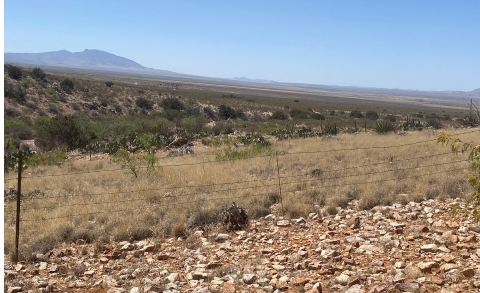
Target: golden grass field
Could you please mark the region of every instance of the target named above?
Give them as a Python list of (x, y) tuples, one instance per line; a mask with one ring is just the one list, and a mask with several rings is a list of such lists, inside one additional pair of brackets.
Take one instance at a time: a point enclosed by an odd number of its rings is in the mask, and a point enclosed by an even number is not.
[[(359, 200), (359, 209), (369, 209), (376, 205), (418, 201), (429, 198), (461, 197), (469, 191), (466, 178), (470, 171), (465, 154), (453, 155), (449, 146), (436, 145), (436, 131), (426, 130), (421, 132), (381, 135), (374, 133), (344, 134), (328, 139), (316, 138), (298, 139), (273, 142), (270, 152), (253, 158), (227, 161), (217, 161), (214, 154), (226, 146), (210, 147), (195, 142), (195, 154), (178, 157), (167, 157), (167, 152), (157, 152), (160, 168), (148, 176), (145, 171), (137, 178), (105, 156), (76, 158), (60, 166), (45, 166), (26, 169), (22, 177), (22, 192), (25, 196), (21, 204), (20, 259), (30, 259), (33, 252), (45, 252), (58, 243), (82, 239), (100, 244), (113, 240), (136, 240), (148, 237), (181, 237), (189, 233), (188, 227), (210, 222), (220, 210), (234, 201), (246, 210), (251, 219), (267, 215), (276, 199), (282, 198), (282, 205), (276, 205), (277, 211), (289, 218), (307, 217), (310, 212), (335, 212), (337, 207), (345, 207), (350, 200)], [(4, 203), (4, 221), (5, 253), (11, 255), (14, 249), (15, 237), (15, 200)], [(448, 134), (466, 141), (478, 142), (479, 128), (473, 129), (445, 130)], [(16, 186), (16, 173), (5, 174), (5, 187)], [(30, 198), (27, 194), (37, 188), (42, 194)]]

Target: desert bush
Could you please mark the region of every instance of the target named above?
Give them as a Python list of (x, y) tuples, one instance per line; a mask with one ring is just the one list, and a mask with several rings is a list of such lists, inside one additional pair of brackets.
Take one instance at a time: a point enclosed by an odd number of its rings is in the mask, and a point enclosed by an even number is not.
[(188, 215), (187, 216), (187, 222), (186, 224), (189, 229), (192, 229), (203, 228), (211, 224), (217, 223), (218, 219), (218, 215), (220, 211), (220, 209), (214, 208), (205, 209), (203, 208), (199, 208), (192, 213)]
[(139, 97), (138, 99), (137, 97), (135, 104), (136, 102), (137, 107), (147, 110), (149, 110), (153, 108), (153, 102), (143, 97)]
[(26, 95), (25, 91), (21, 85), (17, 83), (13, 83), (11, 82), (5, 81), (4, 88), (4, 97), (16, 102), (20, 104), (22, 104), (26, 102)]
[(322, 114), (318, 113), (314, 113), (310, 115), (311, 120), (312, 119), (319, 120), (325, 120), (325, 116)]
[(128, 169), (137, 179), (144, 169), (145, 175), (149, 176), (160, 169), (158, 165), (158, 159), (155, 155), (155, 148), (151, 148), (149, 152), (145, 153), (136, 153), (128, 151), (124, 148), (120, 148), (112, 159), (113, 162), (119, 164), (123, 169)]
[(294, 108), (289, 110), (289, 113), (292, 118), (301, 119), (308, 119), (309, 117), (309, 115), (307, 111), (302, 110)]
[(66, 160), (67, 158), (67, 154), (65, 151), (59, 150), (55, 150), (53, 151), (40, 153), (38, 154), (33, 154), (26, 159), (25, 161), (27, 166), (45, 166), (59, 165), (63, 164)]
[(65, 78), (60, 84), (61, 89), (65, 92), (67, 93), (71, 93), (74, 89), (74, 84), (72, 80), (68, 78)]
[(367, 111), (365, 115), (367, 119), (373, 120), (377, 120), (379, 117), (378, 113), (374, 111)]
[(57, 148), (61, 148), (74, 149), (84, 147), (89, 143), (90, 139), (84, 127), (78, 118), (71, 116), (58, 116), (53, 118), (45, 117), (38, 117), (34, 124), (36, 132), (36, 139), (35, 141), (38, 146), (44, 150), (51, 150)]
[(397, 129), (396, 125), (391, 122), (387, 120), (380, 122), (378, 122), (375, 124), (374, 129), (377, 133), (382, 134), (386, 134), (386, 133), (395, 131)]
[(215, 113), (212, 109), (208, 107), (204, 107), (203, 109), (205, 114), (210, 118), (213, 119), (215, 118)]
[(38, 67), (34, 67), (32, 71), (32, 77), (33, 77), (38, 80), (45, 80), (46, 76), (45, 72), (40, 68)]
[(184, 113), (179, 110), (171, 109), (168, 109), (164, 110), (163, 114), (166, 119), (170, 121), (179, 121), (184, 117)]
[(28, 140), (33, 138), (33, 132), (30, 126), (22, 123), (20, 124), (16, 124), (12, 125), (6, 129), (6, 133), (11, 137), (15, 139), (24, 140)]
[(349, 116), (355, 118), (363, 118), (363, 114), (359, 111), (358, 110), (354, 110), (350, 112)]
[(5, 64), (4, 67), (9, 77), (16, 80), (20, 80), (22, 78), (23, 74), (22, 70), (20, 67), (9, 64)]
[(185, 108), (185, 106), (182, 101), (181, 101), (177, 98), (173, 97), (169, 97), (162, 100), (161, 99), (160, 106), (163, 107), (166, 111), (167, 109), (176, 110), (184, 110)]
[(364, 194), (361, 199), (358, 206), (360, 210), (369, 210), (378, 205), (382, 204), (385, 194), (381, 191), (375, 191), (374, 193)]
[(22, 115), (21, 112), (14, 108), (6, 107), (4, 110), (4, 114), (6, 117), (13, 118), (18, 117)]
[(282, 111), (278, 110), (278, 111), (273, 112), (271, 116), (270, 115), (270, 119), (283, 120), (289, 119), (288, 118), (288, 117), (286, 113)]
[(218, 114), (221, 118), (226, 119), (235, 119), (237, 118), (236, 113), (234, 109), (228, 106), (224, 105), (220, 105), (218, 109)]
[(37, 83), (36, 82), (35, 80), (28, 77), (24, 78), (20, 81), (20, 82), (23, 88), (24, 87), (26, 89), (30, 87), (35, 87)]
[(105, 84), (107, 87), (112, 87), (113, 86), (113, 82), (109, 81), (106, 81)]

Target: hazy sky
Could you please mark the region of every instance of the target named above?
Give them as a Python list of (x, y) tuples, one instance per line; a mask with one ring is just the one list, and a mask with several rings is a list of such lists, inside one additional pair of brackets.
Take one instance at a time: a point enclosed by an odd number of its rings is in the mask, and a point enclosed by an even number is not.
[(472, 90), (480, 87), (480, 0), (390, 1), (340, 0), (318, 1), (127, 1), (71, 1), (5, 0), (4, 5), (4, 52), (45, 52), (65, 49), (72, 52), (97, 49), (131, 59), (146, 67), (169, 70), (181, 73), (223, 78), (242, 77), (289, 82), (427, 90)]

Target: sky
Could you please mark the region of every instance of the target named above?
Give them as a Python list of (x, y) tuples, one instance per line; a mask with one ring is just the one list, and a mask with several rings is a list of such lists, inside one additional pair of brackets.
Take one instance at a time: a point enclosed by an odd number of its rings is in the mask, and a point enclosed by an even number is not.
[(228, 78), (238, 77), (300, 83), (422, 90), (457, 90), (470, 91), (480, 87), (480, 1), (473, 0), (371, 1), (366, 0), (298, 1), (181, 1), (140, 0), (132, 1), (92, 1), (88, 0), (72, 1), (4, 0), (4, 52), (37, 53), (65, 49), (71, 52), (79, 52), (85, 49), (97, 49), (130, 59), (146, 67), (202, 76)]

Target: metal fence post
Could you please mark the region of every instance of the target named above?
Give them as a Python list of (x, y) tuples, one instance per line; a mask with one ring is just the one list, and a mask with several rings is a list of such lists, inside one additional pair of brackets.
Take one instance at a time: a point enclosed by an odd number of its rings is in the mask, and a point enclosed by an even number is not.
[(22, 170), (23, 160), (23, 153), (21, 149), (19, 150), (18, 165), (18, 179), (17, 196), (17, 200), (16, 221), (16, 230), (15, 245), (15, 249), (14, 262), (18, 262), (18, 257), (19, 257), (18, 253), (19, 239), (19, 235), (20, 209), (21, 185)]

